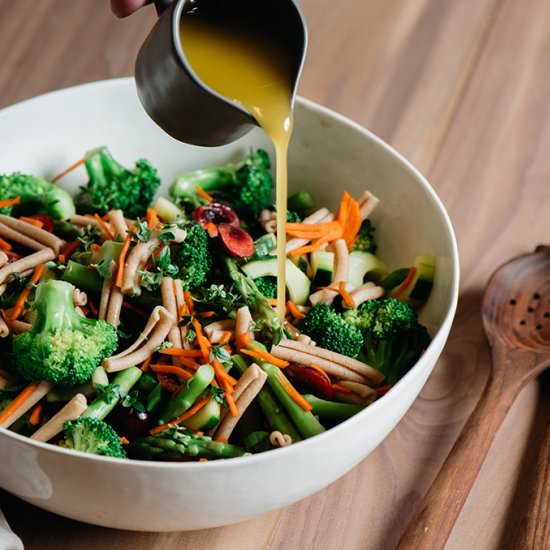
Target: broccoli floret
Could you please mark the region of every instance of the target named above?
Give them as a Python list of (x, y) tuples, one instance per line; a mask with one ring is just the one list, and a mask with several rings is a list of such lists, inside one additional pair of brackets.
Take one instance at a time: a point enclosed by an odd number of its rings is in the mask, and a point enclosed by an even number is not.
[(295, 211), (287, 210), (287, 222), (294, 223), (300, 223), (302, 220), (301, 216), (296, 212)]
[(79, 451), (94, 454), (111, 457), (125, 458), (126, 454), (121, 444), (119, 436), (111, 426), (103, 421), (96, 418), (83, 416), (71, 421), (64, 423), (64, 441), (61, 446)]
[(260, 291), (252, 279), (242, 272), (239, 268), (237, 264), (233, 259), (226, 257), (225, 262), (229, 276), (233, 282), (235, 291), (239, 293), (249, 307), (253, 316), (257, 329), (261, 332), (264, 337), (272, 340), (275, 344), (285, 337), (285, 333), (278, 315), (271, 306), (268, 300)]
[(144, 216), (160, 184), (160, 179), (156, 169), (146, 160), (141, 159), (136, 162), (133, 170), (128, 170), (114, 159), (106, 147), (102, 147), (87, 153), (85, 157), (85, 165), (89, 178), (88, 184), (81, 189), (75, 200), (77, 209), (81, 214), (94, 213), (106, 214), (111, 209), (121, 209), (127, 217), (134, 218)]
[(86, 382), (103, 359), (113, 353), (117, 346), (118, 337), (116, 329), (106, 322), (86, 318), (78, 314), (73, 304), (73, 285), (63, 281), (50, 280), (38, 286), (33, 307), (37, 314), (30, 330), (13, 338), (13, 350), (15, 354), (18, 372), (29, 381), (42, 380), (65, 386), (74, 386)]
[(377, 247), (374, 241), (374, 235), (375, 229), (369, 219), (365, 219), (362, 223), (359, 232), (353, 245), (353, 250), (365, 252), (375, 253)]
[(269, 157), (266, 151), (259, 149), (246, 159), (239, 163), (193, 171), (181, 174), (172, 185), (170, 189), (170, 195), (175, 202), (191, 203), (195, 207), (200, 204), (196, 191), (197, 185), (217, 199), (229, 203), (239, 216), (248, 221), (255, 221), (263, 210), (272, 206), (273, 182), (269, 170), (271, 165)]
[(394, 298), (387, 298), (378, 300), (371, 300), (363, 303), (359, 308), (349, 310), (344, 313), (344, 319), (353, 326), (359, 328), (363, 335), (365, 345), (361, 356), (368, 364), (384, 373), (388, 384), (393, 384), (404, 375), (430, 343), (430, 337), (426, 329), (418, 323), (416, 313), (412, 307), (405, 303)]
[(66, 191), (42, 178), (18, 173), (14, 173), (10, 175), (0, 175), (0, 200), (14, 199), (19, 196), (20, 201), (17, 205), (1, 208), (0, 213), (15, 216), (26, 214), (44, 213), (60, 220), (69, 218), (75, 214), (75, 207), (72, 196)]
[(209, 245), (209, 239), (207, 231), (199, 224), (195, 222), (190, 222), (185, 225), (185, 229), (187, 233), (184, 241), (176, 247), (176, 252), (173, 254), (174, 262), (179, 268), (179, 276), (185, 289), (191, 290), (204, 283), (212, 266), (212, 257)]
[(253, 280), (259, 291), (267, 298), (271, 299), (276, 298), (277, 294), (277, 282), (276, 278), (272, 277), (259, 277)]
[(320, 302), (313, 307), (299, 325), (301, 331), (312, 338), (320, 347), (351, 357), (356, 357), (360, 352), (363, 342), (363, 338), (359, 329), (352, 325), (344, 321), (343, 317), (330, 306)]

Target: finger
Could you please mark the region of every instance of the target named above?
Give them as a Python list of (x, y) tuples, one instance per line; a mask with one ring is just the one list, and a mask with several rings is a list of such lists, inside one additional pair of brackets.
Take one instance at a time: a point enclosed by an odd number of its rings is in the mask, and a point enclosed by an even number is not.
[(139, 9), (147, 3), (147, 0), (111, 0), (111, 8), (114, 14), (118, 17), (126, 17), (130, 15)]

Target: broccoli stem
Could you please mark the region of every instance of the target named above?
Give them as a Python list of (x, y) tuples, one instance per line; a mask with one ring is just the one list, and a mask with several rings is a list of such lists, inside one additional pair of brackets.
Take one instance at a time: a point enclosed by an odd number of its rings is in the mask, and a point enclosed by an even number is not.
[(288, 210), (295, 211), (301, 214), (309, 211), (313, 209), (314, 205), (314, 200), (312, 195), (307, 191), (300, 191), (290, 196), (287, 203)]
[(96, 418), (102, 420), (114, 409), (118, 402), (126, 396), (142, 375), (142, 371), (137, 367), (131, 367), (118, 373), (113, 380), (109, 387), (116, 388), (116, 391), (106, 391), (92, 402), (81, 416)]
[(223, 459), (239, 457), (246, 454), (245, 450), (235, 445), (214, 441), (210, 437), (194, 435), (187, 431), (179, 429), (166, 430), (155, 436), (148, 436), (134, 440), (130, 445), (128, 449), (129, 454), (134, 458), (146, 460), (158, 458), (177, 459), (186, 456), (194, 458)]
[(313, 408), (312, 412), (321, 418), (336, 421), (342, 421), (353, 416), (365, 408), (359, 405), (335, 402), (322, 399), (310, 394), (305, 394), (304, 398)]
[(107, 375), (101, 364), (94, 372), (90, 381), (75, 387), (70, 388), (60, 387), (55, 387), (47, 394), (46, 399), (47, 402), (66, 402), (71, 400), (76, 394), (80, 393), (88, 398), (92, 396), (96, 393), (98, 386), (105, 386), (109, 383)]
[(235, 261), (231, 258), (225, 257), (225, 263), (229, 276), (233, 281), (236, 289), (241, 295), (251, 310), (255, 321), (265, 335), (271, 338), (275, 344), (285, 337), (285, 333), (278, 315), (276, 311), (271, 306), (268, 300), (258, 289), (253, 280), (241, 271)]
[(204, 191), (211, 191), (221, 189), (238, 184), (236, 176), (237, 171), (241, 165), (228, 165), (223, 167), (215, 167), (186, 172), (178, 176), (178, 177), (172, 185), (170, 189), (170, 195), (175, 199), (192, 198), (196, 196), (196, 185), (200, 186)]
[[(264, 386), (257, 395), (255, 399), (266, 418), (272, 430), (276, 430), (291, 436), (293, 442), (302, 440), (302, 438), (292, 423), (290, 419), (279, 403), (277, 402), (270, 389)], [(233, 365), (241, 376), (248, 366), (245, 361), (240, 355), (236, 355), (231, 358)]]
[(88, 292), (99, 293), (101, 290), (102, 282), (101, 278), (95, 269), (90, 268), (73, 260), (69, 260), (66, 268), (63, 273), (61, 279), (72, 284), (77, 287)]
[(164, 424), (183, 414), (186, 410), (190, 408), (202, 393), (210, 384), (214, 377), (214, 369), (209, 365), (206, 364), (199, 367), (193, 376), (188, 382), (187, 387), (183, 387), (168, 403), (164, 409), (159, 420), (159, 425)]

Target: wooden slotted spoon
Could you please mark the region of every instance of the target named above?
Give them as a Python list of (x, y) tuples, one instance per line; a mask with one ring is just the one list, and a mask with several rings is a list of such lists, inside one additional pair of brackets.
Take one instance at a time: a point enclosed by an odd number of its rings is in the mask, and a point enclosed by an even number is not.
[(482, 306), (482, 321), (492, 352), (492, 367), (487, 384), (476, 407), (464, 427), (438, 475), (417, 509), (398, 545), (398, 550), (437, 550), (443, 548), (459, 515), (497, 432), (512, 404), (523, 387), (529, 382), (540, 375), (550, 364), (550, 247), (539, 246), (533, 253), (516, 258), (501, 266), (492, 276), (485, 291)]

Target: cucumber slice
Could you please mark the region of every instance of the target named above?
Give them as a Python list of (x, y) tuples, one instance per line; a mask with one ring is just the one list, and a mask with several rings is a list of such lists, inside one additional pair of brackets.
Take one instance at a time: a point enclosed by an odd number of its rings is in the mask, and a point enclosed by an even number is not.
[(259, 259), (264, 258), (269, 255), (272, 251), (276, 249), (277, 243), (275, 235), (271, 233), (268, 233), (257, 239), (254, 243), (255, 248), (255, 252), (252, 259)]
[(371, 253), (359, 251), (351, 251), (349, 258), (349, 267), (348, 282), (352, 290), (357, 288), (363, 285), (366, 276), (368, 275), (369, 280), (378, 281), (387, 273), (387, 266), (378, 257)]
[(386, 290), (391, 290), (397, 288), (405, 279), (409, 271), (409, 268), (400, 268), (390, 273), (383, 278), (379, 283), (380, 286)]
[(184, 212), (177, 206), (172, 202), (164, 197), (159, 197), (155, 202), (152, 208), (154, 209), (158, 216), (168, 223), (174, 223), (185, 218)]
[(221, 408), (219, 403), (212, 397), (205, 406), (204, 406), (196, 413), (183, 422), (183, 425), (190, 429), (195, 431), (202, 430), (208, 430), (216, 426), (220, 420), (221, 414)]
[(310, 260), (313, 278), (314, 282), (316, 286), (328, 286), (332, 280), (334, 268), (334, 255), (332, 252), (322, 251), (313, 251), (310, 256)]
[[(289, 297), (296, 305), (304, 305), (308, 299), (311, 287), (311, 283), (308, 277), (290, 260), (286, 258), (286, 284)], [(277, 258), (271, 257), (261, 260), (257, 260), (249, 262), (241, 267), (244, 273), (253, 279), (260, 277), (270, 276), (277, 277)]]
[(414, 276), (408, 285), (403, 289), (399, 289), (411, 269), (406, 268), (400, 269), (393, 272), (383, 280), (381, 284), (387, 289), (391, 289), (393, 294), (398, 298), (408, 303), (413, 306), (418, 307), (426, 302), (432, 290), (436, 263), (436, 257), (428, 255), (421, 255), (416, 257), (415, 261), (413, 265), (416, 269)]

